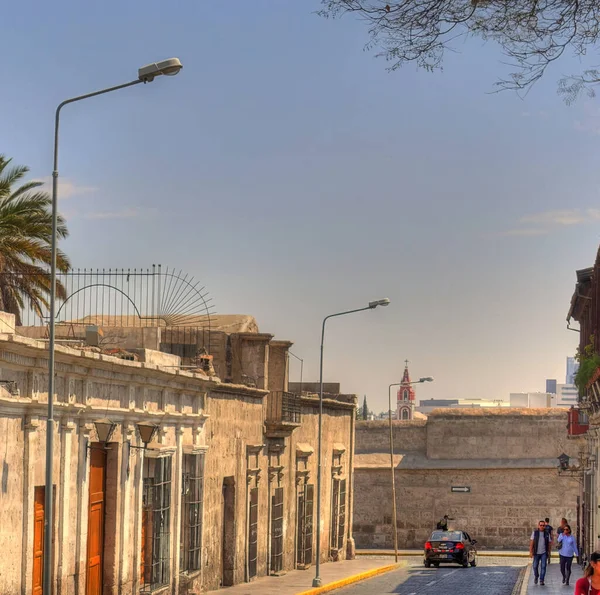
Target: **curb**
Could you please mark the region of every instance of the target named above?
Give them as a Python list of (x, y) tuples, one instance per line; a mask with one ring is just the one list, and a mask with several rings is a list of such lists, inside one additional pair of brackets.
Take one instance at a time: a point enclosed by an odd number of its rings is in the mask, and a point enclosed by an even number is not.
[[(486, 557), (496, 557), (519, 558), (529, 558), (530, 556), (529, 552), (517, 552), (495, 551), (485, 550), (483, 551), (477, 551), (477, 556)], [(394, 556), (394, 550), (356, 550), (356, 556)], [(398, 555), (402, 557), (421, 557), (424, 555), (422, 551), (405, 551), (398, 551)]]
[(296, 595), (317, 595), (335, 590), (370, 578), (408, 566), (406, 562), (401, 562), (399, 563), (385, 566), (373, 569), (332, 582), (325, 585), (297, 593)]
[(530, 562), (524, 570), (523, 579), (520, 591), (515, 593), (514, 595), (527, 595), (529, 579), (531, 573), (532, 565)]

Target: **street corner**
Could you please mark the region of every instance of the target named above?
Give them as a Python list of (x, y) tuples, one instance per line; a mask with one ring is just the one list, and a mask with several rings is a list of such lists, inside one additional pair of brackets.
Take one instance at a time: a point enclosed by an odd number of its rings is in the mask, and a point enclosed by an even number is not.
[(408, 561), (399, 561), (399, 562), (382, 566), (354, 574), (338, 580), (295, 594), (298, 595), (318, 595), (329, 592), (369, 579), (391, 572), (396, 571), (409, 566)]

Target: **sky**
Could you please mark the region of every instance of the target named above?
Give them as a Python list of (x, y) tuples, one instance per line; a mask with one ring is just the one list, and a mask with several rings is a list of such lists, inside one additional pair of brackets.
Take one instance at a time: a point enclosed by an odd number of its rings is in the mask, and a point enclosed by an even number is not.
[[(371, 300), (388, 296), (391, 306), (334, 319), (326, 325), (324, 380), (341, 382), (343, 391), (366, 395), (371, 410), (387, 410), (387, 385), (401, 380), (405, 358), (413, 377), (434, 376), (434, 383), (417, 387), (417, 398), (507, 398), (510, 392), (544, 390), (546, 377), (564, 381), (566, 356), (574, 354), (579, 336), (565, 327), (577, 269), (592, 266), (600, 239), (599, 170), (600, 108), (596, 99), (586, 97), (567, 107), (556, 92), (558, 78), (583, 67), (570, 57), (555, 65), (524, 99), (511, 92), (493, 93), (496, 80), (509, 72), (497, 47), (472, 39), (447, 55), (442, 72), (425, 73), (410, 65), (391, 74), (374, 52), (365, 51), (366, 28), (356, 17), (328, 21), (315, 15), (319, 1), (288, 2), (231, 0), (224, 4), (181, 0), (177, 3), (55, 0), (7, 4), (3, 9), (0, 152), (31, 168), (31, 178), (47, 180), (51, 173), (54, 108), (64, 99), (136, 78), (138, 66), (176, 55), (185, 66), (180, 74), (65, 107), (62, 113), (60, 145), (61, 210), (67, 218), (71, 236), (61, 245), (76, 267), (147, 267), (155, 263), (184, 270), (206, 285), (218, 312), (255, 315), (261, 331), (295, 342), (292, 351), (304, 360), (304, 381), (318, 380), (321, 321), (328, 314), (364, 306)], [(299, 380), (300, 363), (291, 359), (291, 380)]]

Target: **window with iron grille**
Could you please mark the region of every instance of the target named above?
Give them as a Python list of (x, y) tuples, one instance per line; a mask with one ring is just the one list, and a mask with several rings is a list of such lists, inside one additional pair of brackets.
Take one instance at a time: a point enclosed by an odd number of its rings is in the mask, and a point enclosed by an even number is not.
[(344, 537), (346, 517), (346, 479), (341, 479), (333, 478), (333, 496), (331, 522), (330, 547), (333, 550), (342, 550), (344, 545)]
[(296, 556), (296, 564), (297, 568), (302, 569), (308, 568), (312, 563), (313, 553), (313, 515), (314, 485), (310, 484), (304, 484), (299, 487), (297, 503), (297, 533)]
[(180, 572), (194, 572), (201, 568), (203, 500), (204, 454), (184, 454), (183, 459), (182, 482), (182, 502), (180, 556)]
[(140, 593), (149, 593), (170, 583), (170, 528), (172, 456), (166, 456), (157, 458), (146, 458), (144, 462), (143, 487), (142, 536), (141, 569), (141, 586)]

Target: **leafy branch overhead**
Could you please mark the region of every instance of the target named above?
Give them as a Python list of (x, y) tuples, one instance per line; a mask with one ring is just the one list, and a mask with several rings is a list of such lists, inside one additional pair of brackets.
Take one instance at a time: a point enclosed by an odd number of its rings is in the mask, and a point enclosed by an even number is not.
[[(48, 193), (40, 189), (42, 183), (34, 181), (21, 183), (29, 168), (22, 166), (11, 166), (11, 160), (0, 154), (0, 310), (15, 314), (17, 325), (21, 324), (21, 314), (24, 308), (30, 308), (41, 315), (42, 309), (48, 309), (48, 298), (51, 286), (49, 270), (51, 259), (52, 221), (51, 212), (51, 199)], [(58, 250), (57, 269), (64, 272), (70, 268), (68, 257)], [(60, 239), (67, 237), (68, 233), (64, 218), (58, 217), (57, 235)], [(57, 295), (63, 299), (67, 296), (64, 287), (57, 282)]]
[[(367, 25), (370, 39), (366, 48), (376, 49), (391, 63), (390, 69), (395, 70), (410, 62), (414, 62), (421, 68), (431, 71), (441, 68), (445, 51), (456, 49), (456, 41), (469, 37), (477, 37), (498, 42), (516, 69), (508, 78), (497, 83), (500, 89), (526, 90), (543, 76), (549, 65), (558, 60), (566, 53), (581, 57), (596, 47), (600, 34), (600, 2), (593, 0), (404, 0), (397, 2), (382, 0), (322, 0), (321, 17), (338, 17), (348, 13), (357, 14)], [(600, 70), (592, 69), (561, 80), (559, 90), (569, 103), (584, 89), (593, 95), (593, 86), (600, 81)]]

